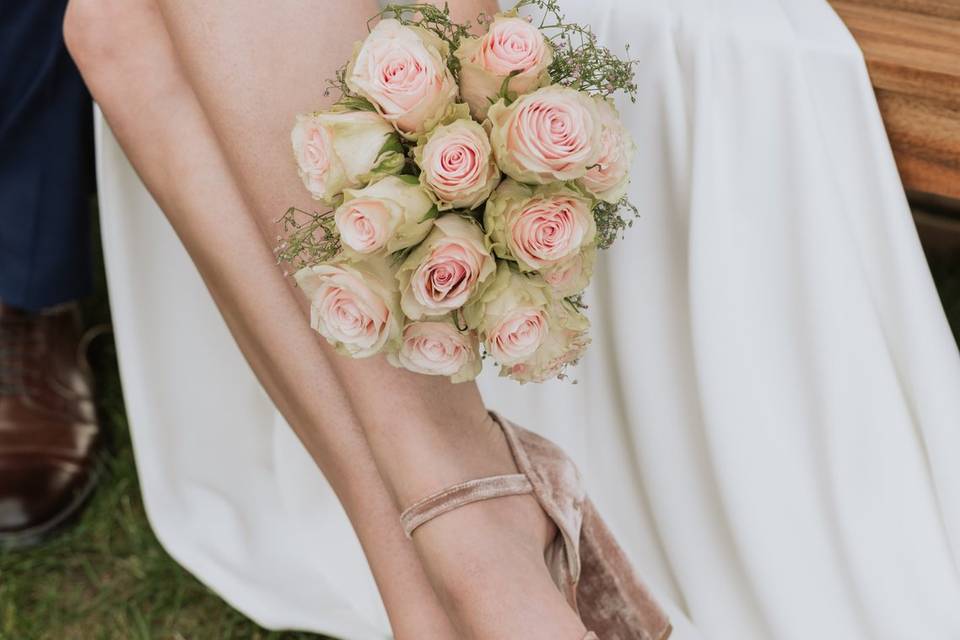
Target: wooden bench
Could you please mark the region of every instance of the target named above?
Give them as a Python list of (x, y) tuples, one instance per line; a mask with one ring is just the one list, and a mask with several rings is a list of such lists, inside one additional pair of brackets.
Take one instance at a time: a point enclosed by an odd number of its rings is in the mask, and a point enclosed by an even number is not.
[(913, 194), (930, 194), (938, 201), (960, 208), (960, 0), (832, 0), (831, 4), (846, 24), (862, 49), (905, 188)]
[(862, 49), (902, 180), (912, 205), (920, 237), (931, 260), (941, 263), (960, 264), (960, 0), (829, 0)]

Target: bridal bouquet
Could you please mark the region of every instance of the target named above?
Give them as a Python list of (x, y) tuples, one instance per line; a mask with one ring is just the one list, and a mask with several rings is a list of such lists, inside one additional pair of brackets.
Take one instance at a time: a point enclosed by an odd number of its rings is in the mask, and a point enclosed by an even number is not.
[[(448, 10), (430, 5), (391, 5), (372, 20), (377, 22), (330, 84), (341, 96), (332, 108), (299, 116), (292, 133), (293, 150), (305, 188), (330, 209), (317, 214), (292, 208), (283, 216), (284, 232), (276, 254), (295, 268), (295, 280), (311, 303), (311, 325), (342, 353), (359, 359), (383, 352), (392, 364), (419, 373), (448, 376), (455, 382), (475, 379), (485, 358), (493, 361), (504, 375), (525, 383), (563, 376), (590, 343), (581, 295), (590, 279), (597, 249), (607, 248), (631, 222), (637, 210), (625, 198), (633, 146), (610, 97), (619, 90), (634, 98), (633, 63), (602, 48), (588, 26), (567, 23), (554, 0), (522, 0), (511, 12), (478, 18), (483, 33), (472, 35), (471, 25), (452, 22)], [(541, 13), (539, 18), (520, 15), (522, 9)]]

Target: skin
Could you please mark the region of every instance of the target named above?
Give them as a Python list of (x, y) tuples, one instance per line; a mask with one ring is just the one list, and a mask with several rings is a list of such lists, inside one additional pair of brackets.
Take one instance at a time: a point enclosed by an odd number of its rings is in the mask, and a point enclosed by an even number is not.
[[(435, 638), (453, 640), (458, 637), (435, 595), (410, 544), (397, 524), (398, 511), (380, 476), (361, 427), (316, 335), (303, 322), (302, 303), (285, 281), (234, 180), (201, 108), (180, 68), (157, 6), (150, 0), (116, 0), (112, 2), (70, 2), (65, 25), (66, 41), (124, 150), (189, 251), (235, 338), (266, 390), (297, 433), (337, 493), (362, 544), (398, 638)], [(251, 291), (270, 291), (268, 296), (251, 295)]]
[[(271, 250), (278, 215), (288, 207), (315, 208), (296, 174), (289, 147), (289, 130), (295, 114), (324, 106), (323, 81), (348, 57), (377, 6), (366, 1), (305, 3), (298, 0), (275, 0), (267, 12), (260, 0), (71, 0), (65, 30), (68, 46), (125, 152), (185, 244), (253, 370), (334, 488), (362, 543), (398, 639), (511, 638), (581, 640), (586, 630), (552, 583), (542, 559), (543, 548), (557, 532), (531, 496), (518, 496), (469, 505), (421, 527), (410, 544), (399, 527), (399, 510), (422, 497), (464, 480), (516, 471), (500, 430), (490, 419), (476, 386), (394, 369), (381, 357), (353, 360), (337, 355), (308, 328), (306, 303), (276, 266)], [(456, 2), (449, 5), (459, 18), (497, 10), (490, 3)]]

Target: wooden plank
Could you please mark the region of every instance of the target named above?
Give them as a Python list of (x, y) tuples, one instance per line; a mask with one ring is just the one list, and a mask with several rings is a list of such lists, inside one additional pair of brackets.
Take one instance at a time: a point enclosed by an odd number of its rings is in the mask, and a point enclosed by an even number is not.
[(875, 8), (892, 9), (917, 14), (953, 19), (960, 19), (960, 3), (956, 0), (845, 0), (844, 4), (853, 5), (860, 5)]
[(939, 103), (922, 101), (905, 94), (877, 89), (877, 97), (904, 186), (908, 190), (934, 194), (960, 200), (960, 113)]
[(862, 49), (904, 185), (909, 190), (926, 192), (960, 201), (960, 2), (952, 0), (835, 0), (832, 4)]

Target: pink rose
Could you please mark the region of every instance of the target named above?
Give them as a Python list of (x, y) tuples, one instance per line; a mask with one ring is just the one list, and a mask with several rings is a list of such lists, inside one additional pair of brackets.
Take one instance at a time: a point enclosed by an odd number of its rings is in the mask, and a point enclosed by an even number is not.
[(433, 221), (428, 214), (433, 208), (433, 202), (415, 180), (409, 176), (394, 176), (390, 175), (361, 189), (349, 189), (344, 192), (344, 201), (334, 212), (335, 223), (345, 250), (349, 254), (364, 255), (390, 253), (410, 247), (420, 242), (429, 233)]
[(315, 120), (311, 121), (308, 117), (300, 117), (294, 131), (292, 137), (295, 153), (303, 180), (304, 184), (311, 193), (322, 194), (325, 190), (324, 182), (328, 179), (335, 155), (329, 130), (319, 122)]
[(483, 37), (464, 38), (455, 54), (461, 62), (460, 81), (461, 98), (470, 106), (471, 115), (479, 121), (484, 121), (492, 100), (496, 100), (506, 79), (513, 73), (508, 84), (508, 91), (520, 95), (550, 83), (548, 69), (553, 59), (553, 50), (542, 33), (525, 19), (513, 16), (498, 15)]
[(376, 113), (367, 111), (326, 111), (299, 115), (291, 134), (291, 140), (300, 175), (305, 186), (315, 198), (332, 205), (344, 189), (361, 186), (377, 175), (399, 172), (403, 165), (403, 154), (385, 148), (392, 137), (397, 137), (393, 127)]
[(357, 358), (368, 357), (394, 345), (400, 336), (402, 321), (392, 274), (385, 260), (373, 260), (361, 263), (339, 262), (304, 268), (295, 274), (296, 282), (310, 302), (312, 328), (322, 335), (341, 353)]
[(631, 137), (623, 125), (612, 103), (608, 100), (596, 97), (597, 110), (601, 127), (600, 146), (601, 152), (579, 183), (590, 193), (599, 199), (612, 203), (618, 202), (625, 193), (629, 179), (630, 164), (634, 147)]
[(548, 86), (520, 98), (508, 107), (501, 101), (491, 107), (488, 114), (491, 128), (490, 138), (496, 159), (503, 172), (521, 183), (536, 184), (573, 180), (583, 177), (600, 152), (600, 126), (597, 120), (596, 102), (588, 95), (567, 87)]
[(555, 184), (535, 188), (507, 179), (488, 200), (485, 210), (484, 224), (498, 256), (516, 260), (522, 270), (539, 270), (556, 265), (579, 253), (583, 247), (593, 243), (597, 231), (592, 211), (592, 201), (578, 192), (562, 184)]
[(447, 66), (449, 46), (434, 34), (424, 29), (403, 25), (393, 18), (380, 21), (358, 48), (347, 70), (346, 80), (349, 88), (370, 100), (385, 119), (393, 123), (400, 132), (409, 137), (414, 137), (432, 128), (455, 100), (458, 87)]
[(549, 333), (549, 325), (545, 310), (541, 308), (521, 308), (508, 311), (498, 323), (487, 330), (485, 344), (490, 355), (501, 365), (506, 366), (528, 359), (542, 344)]
[(369, 254), (384, 248), (390, 238), (395, 224), (391, 209), (388, 202), (367, 196), (354, 197), (339, 207), (335, 213), (335, 222), (343, 245), (361, 254)]
[(460, 331), (450, 318), (445, 320), (413, 322), (404, 327), (402, 340), (398, 352), (388, 356), (391, 363), (416, 373), (448, 376), (455, 383), (474, 379), (479, 374), (482, 364), (479, 357), (479, 342), (475, 331)]
[(439, 316), (460, 308), (469, 301), (479, 287), (495, 270), (495, 262), (486, 245), (482, 230), (473, 221), (456, 214), (447, 214), (435, 220), (433, 229), (424, 241), (414, 249), (399, 268), (397, 278), (400, 284), (402, 309), (411, 320), (418, 320), (426, 316)]
[(542, 340), (538, 349), (523, 361), (512, 363), (501, 367), (501, 375), (510, 377), (522, 383), (529, 382), (541, 382), (554, 378), (563, 378), (568, 367), (577, 363), (590, 342), (587, 331), (589, 326), (588, 320), (568, 302), (556, 301), (547, 308), (547, 315), (550, 325), (549, 334)]
[(555, 296), (562, 298), (578, 294), (584, 290), (589, 283), (591, 276), (596, 254), (596, 245), (590, 245), (571, 258), (547, 270), (542, 273), (544, 279), (550, 287)]
[(494, 161), (487, 134), (479, 124), (468, 119), (461, 119), (434, 129), (415, 150), (415, 157), (421, 169), (420, 182), (434, 196), (440, 211), (455, 208), (472, 209), (483, 203), (500, 181), (500, 173)]
[(508, 244), (518, 261), (535, 268), (555, 264), (578, 252), (586, 240), (592, 240), (591, 230), (592, 216), (587, 202), (574, 196), (555, 195), (532, 201), (515, 215), (508, 225)]
[(564, 379), (567, 368), (577, 364), (590, 343), (590, 339), (585, 331), (579, 332), (568, 330), (552, 333), (545, 342), (538, 353), (528, 361), (501, 368), (501, 375), (509, 377), (523, 384), (530, 382), (541, 383), (551, 379)]
[(507, 262), (500, 262), (494, 279), (477, 299), (471, 302), (464, 310), (464, 318), (468, 326), (477, 328), (489, 354), (501, 365), (510, 365), (526, 360), (538, 350), (550, 331), (547, 309), (550, 300), (547, 287), (541, 278), (520, 273), (508, 266)]

